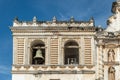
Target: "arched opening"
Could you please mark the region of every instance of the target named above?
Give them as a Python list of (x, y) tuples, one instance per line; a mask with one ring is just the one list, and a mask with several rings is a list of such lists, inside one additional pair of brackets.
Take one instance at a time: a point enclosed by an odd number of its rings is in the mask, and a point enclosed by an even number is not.
[(39, 40), (36, 40), (32, 42), (31, 47), (31, 53), (32, 57), (31, 55), (32, 60), (31, 58), (32, 62), (31, 60), (32, 64), (37, 65), (41, 64), (45, 64), (45, 46), (44, 42), (43, 42)]
[(78, 64), (79, 62), (79, 48), (78, 44), (74, 41), (71, 41), (67, 42), (64, 46), (64, 64)]

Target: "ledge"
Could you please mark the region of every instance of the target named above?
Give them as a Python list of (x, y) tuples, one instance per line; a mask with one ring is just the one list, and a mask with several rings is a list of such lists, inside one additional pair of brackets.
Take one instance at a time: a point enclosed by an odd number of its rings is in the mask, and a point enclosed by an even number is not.
[(77, 73), (82, 73), (78, 71), (84, 71), (85, 73), (85, 71), (89, 72), (89, 70), (92, 71), (90, 70), (95, 70), (95, 66), (93, 65), (13, 65), (12, 68), (12, 72), (27, 72), (31, 71), (29, 72), (33, 71), (31, 72), (36, 71), (42, 71), (42, 73), (47, 73), (45, 72), (50, 73), (52, 71), (58, 71), (56, 72), (60, 73), (64, 72), (64, 74), (66, 70), (69, 71), (77, 71)]
[(56, 71), (44, 71), (38, 70), (40, 71), (12, 71), (12, 74), (35, 74), (33, 75), (42, 74), (95, 74), (95, 71), (93, 70), (79, 70), (81, 71), (74, 70), (70, 70)]
[(48, 33), (55, 32), (95, 32), (96, 30), (97, 29), (93, 26), (91, 26), (89, 27), (90, 26), (84, 27), (78, 27), (80, 26), (76, 27), (56, 27), (58, 26), (54, 27), (47, 27), (41, 26), (43, 27), (10, 27), (11, 31), (14, 33), (46, 33), (50, 32)]
[(89, 69), (94, 67), (94, 65), (13, 65), (14, 68), (22, 68), (20, 67), (27, 68), (32, 68), (30, 67), (35, 68), (77, 68), (75, 67), (80, 68), (86, 68), (84, 67), (88, 68), (89, 68)]
[(104, 61), (104, 64), (109, 66), (112, 65), (119, 65), (120, 64), (119, 61), (110, 62)]

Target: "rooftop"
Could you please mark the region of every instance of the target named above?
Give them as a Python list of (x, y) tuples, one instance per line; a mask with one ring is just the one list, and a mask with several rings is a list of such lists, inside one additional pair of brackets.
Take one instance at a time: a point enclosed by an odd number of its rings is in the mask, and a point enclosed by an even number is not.
[(53, 21), (41, 21), (37, 20), (36, 16), (35, 18), (34, 16), (32, 21), (20, 21), (17, 17), (15, 18), (13, 23), (13, 27), (24, 27), (22, 26), (29, 27), (33, 26), (38, 27), (56, 27), (54, 26), (59, 27), (69, 27), (67, 26), (76, 27), (94, 27), (94, 19), (92, 18), (87, 21), (78, 21), (73, 18), (75, 17), (71, 17), (70, 20), (62, 21), (56, 20), (58, 19), (54, 16), (52, 20)]

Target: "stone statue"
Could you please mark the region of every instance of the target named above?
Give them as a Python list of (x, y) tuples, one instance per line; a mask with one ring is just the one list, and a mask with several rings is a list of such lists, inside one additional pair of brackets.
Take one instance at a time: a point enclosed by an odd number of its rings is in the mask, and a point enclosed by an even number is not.
[(109, 66), (108, 73), (108, 80), (115, 80), (115, 68), (111, 66), (110, 68)]
[(115, 54), (113, 49), (110, 49), (108, 52), (108, 61), (111, 62), (115, 61)]
[(118, 3), (120, 0), (117, 0)]

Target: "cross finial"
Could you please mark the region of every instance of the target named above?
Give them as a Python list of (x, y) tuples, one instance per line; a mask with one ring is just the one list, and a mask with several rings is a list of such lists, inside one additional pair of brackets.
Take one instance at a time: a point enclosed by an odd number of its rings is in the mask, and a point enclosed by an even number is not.
[(33, 17), (33, 22), (36, 22), (37, 20), (36, 16)]
[(70, 21), (73, 22), (74, 21), (74, 17), (72, 16), (71, 15)]
[(53, 22), (56, 22), (57, 20), (55, 16), (53, 18)]
[(18, 21), (18, 18), (17, 15), (14, 19), (14, 21)]

